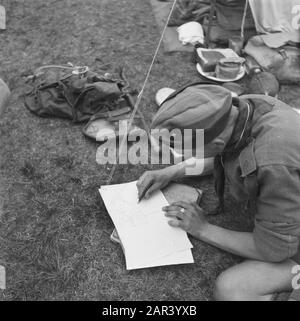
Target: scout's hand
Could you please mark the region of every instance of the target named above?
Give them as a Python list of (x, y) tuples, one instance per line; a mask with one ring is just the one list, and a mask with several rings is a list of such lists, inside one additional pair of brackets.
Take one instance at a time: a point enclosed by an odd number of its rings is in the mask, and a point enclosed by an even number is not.
[(185, 202), (178, 202), (163, 208), (163, 210), (165, 213), (166, 217), (173, 219), (169, 221), (169, 225), (173, 227), (179, 227), (181, 228), (193, 236), (199, 238), (201, 231), (207, 227), (208, 223), (205, 218), (203, 210), (196, 204), (189, 204)]
[(163, 170), (149, 171), (145, 172), (140, 178), (137, 183), (138, 193), (139, 200), (142, 196), (142, 198), (148, 199), (151, 195), (154, 192), (158, 190), (162, 189), (168, 185), (172, 178), (165, 169), (161, 169)]

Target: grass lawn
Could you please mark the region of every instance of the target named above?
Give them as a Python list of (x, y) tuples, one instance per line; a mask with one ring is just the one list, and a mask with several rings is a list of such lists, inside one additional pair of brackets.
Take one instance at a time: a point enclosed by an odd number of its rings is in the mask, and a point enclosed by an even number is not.
[[(27, 88), (24, 79), (37, 67), (47, 64), (64, 64), (68, 62), (88, 66), (96, 72), (102, 64), (122, 65), (133, 88), (140, 89), (159, 38), (159, 32), (156, 26), (149, 2), (145, 0), (3, 0), (2, 4), (7, 8), (7, 30), (0, 34), (0, 75), (9, 85), (13, 93), (9, 105), (0, 119), (0, 174), (1, 178), (0, 199), (4, 200), (3, 211), (0, 217), (0, 264), (7, 268), (7, 290), (0, 292), (0, 300), (211, 300), (215, 277), (221, 272), (241, 260), (240, 259), (193, 239), (195, 264), (186, 266), (174, 266), (126, 272), (122, 249), (110, 241), (109, 236), (114, 228), (98, 193), (98, 188), (108, 177), (110, 166), (101, 166), (96, 163), (97, 144), (85, 138), (81, 132), (81, 126), (64, 120), (38, 118), (24, 108), (22, 96)], [(198, 78), (189, 53), (166, 55), (161, 50), (154, 67), (140, 108), (149, 122), (156, 109), (154, 99), (155, 91), (164, 86), (177, 87)], [(209, 219), (217, 224), (239, 230), (252, 230), (252, 216), (227, 196), (226, 215)], [(214, 208), (216, 199), (211, 178), (202, 178), (187, 182), (204, 190), (203, 208), (208, 211)], [(137, 179), (148, 168), (141, 166), (118, 166), (113, 183), (121, 183)], [(282, 98), (296, 106), (299, 101), (299, 88), (289, 89), (283, 87)]]

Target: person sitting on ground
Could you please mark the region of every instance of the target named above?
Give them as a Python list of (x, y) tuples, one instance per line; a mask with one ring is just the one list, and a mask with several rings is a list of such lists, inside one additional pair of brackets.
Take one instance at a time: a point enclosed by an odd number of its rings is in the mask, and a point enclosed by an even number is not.
[[(171, 226), (181, 228), (194, 237), (212, 245), (246, 259), (243, 263), (237, 265), (224, 272), (217, 278), (214, 295), (216, 300), (272, 300), (274, 294), (292, 290), (292, 268), (300, 262), (300, 117), (291, 107), (274, 98), (262, 96), (251, 99), (246, 96), (233, 99), (231, 93), (222, 87), (213, 85), (194, 85), (173, 93), (169, 88), (162, 92), (167, 98), (161, 99), (160, 108), (153, 121), (152, 128), (183, 129), (186, 123), (189, 128), (204, 129), (204, 160), (193, 159), (195, 163), (200, 162), (204, 163), (204, 169), (194, 175), (206, 175), (214, 171), (218, 196), (221, 206), (223, 202), (224, 182), (226, 176), (231, 194), (239, 201), (256, 200), (255, 228), (252, 233), (235, 231), (219, 227), (208, 222), (202, 208), (195, 204), (179, 202), (163, 208)], [(190, 160), (160, 170), (148, 171), (141, 176), (137, 184), (139, 196), (146, 192), (145, 197), (149, 198), (153, 192), (166, 186), (173, 180), (183, 178), (192, 164)]]

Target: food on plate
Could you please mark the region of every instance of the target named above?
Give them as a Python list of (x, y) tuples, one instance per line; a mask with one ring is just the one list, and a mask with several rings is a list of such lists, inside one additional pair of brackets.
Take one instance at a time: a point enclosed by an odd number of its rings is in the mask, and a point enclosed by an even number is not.
[(226, 57), (220, 52), (216, 50), (198, 50), (197, 53), (197, 60), (198, 62), (201, 66), (204, 72), (214, 72), (217, 64), (220, 60), (221, 59)]

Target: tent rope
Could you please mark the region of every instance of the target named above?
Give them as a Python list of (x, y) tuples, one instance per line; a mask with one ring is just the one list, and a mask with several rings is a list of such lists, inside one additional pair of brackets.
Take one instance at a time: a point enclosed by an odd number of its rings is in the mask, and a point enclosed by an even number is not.
[[(134, 108), (128, 123), (128, 133), (129, 133), (133, 123), (133, 121), (139, 108), (142, 98), (152, 70), (160, 48), (167, 28), (172, 15), (178, 0), (174, 0), (174, 1), (169, 14), (167, 20), (165, 24), (159, 41), (154, 54), (149, 68), (147, 73), (141, 90), (139, 94), (138, 95), (137, 100), (134, 106)], [(106, 185), (108, 185), (112, 182), (118, 163), (117, 161), (113, 166), (110, 172), (109, 176), (107, 180)], [(122, 139), (121, 144), (119, 147), (119, 154), (122, 154), (123, 149), (125, 144), (126, 141), (127, 143), (127, 136), (126, 133)]]
[(247, 14), (249, 2), (249, 0), (246, 0), (244, 11), (243, 16), (241, 28), (241, 39), (244, 40), (244, 35), (245, 25)]

